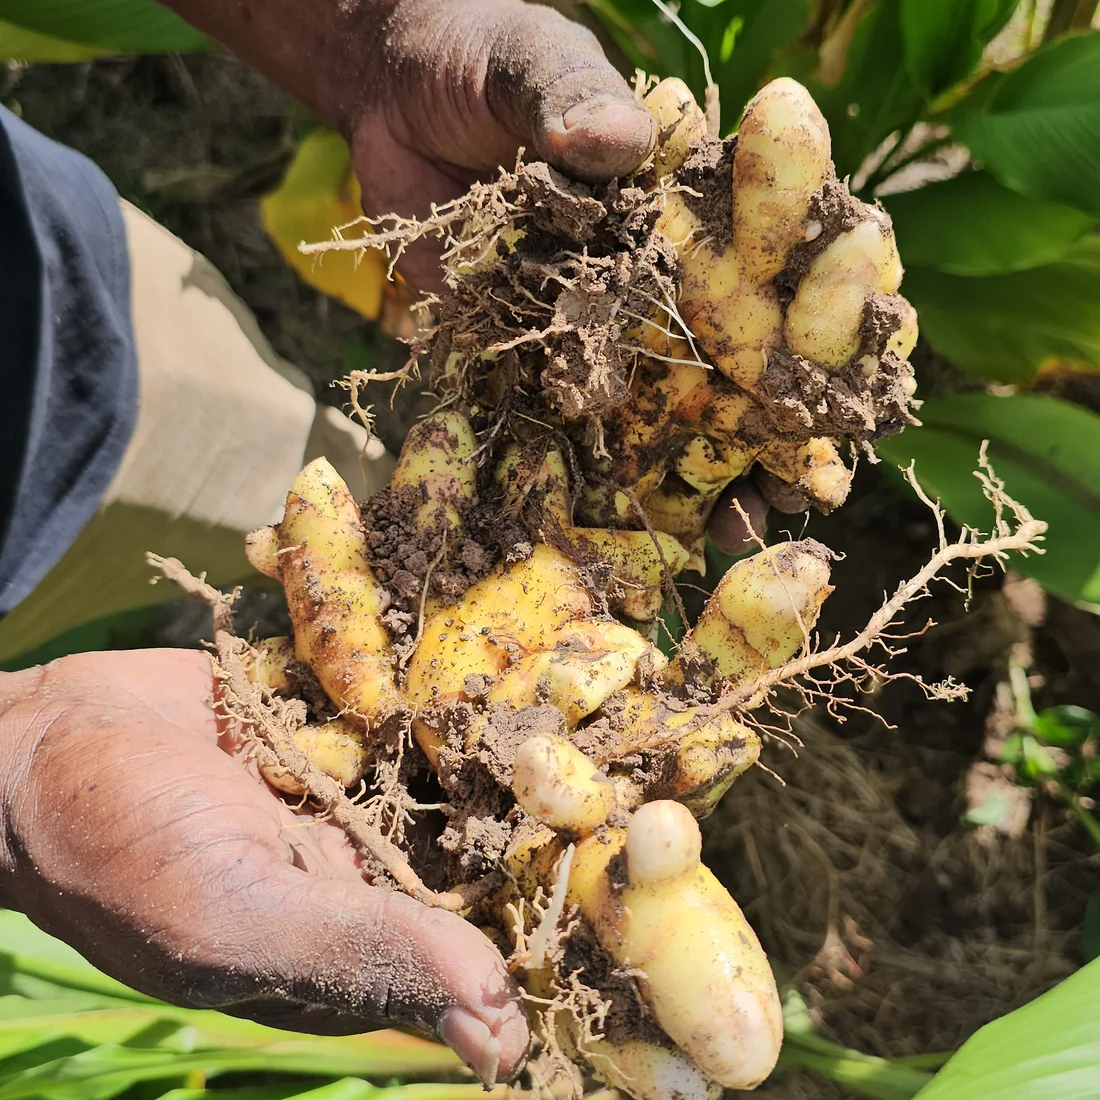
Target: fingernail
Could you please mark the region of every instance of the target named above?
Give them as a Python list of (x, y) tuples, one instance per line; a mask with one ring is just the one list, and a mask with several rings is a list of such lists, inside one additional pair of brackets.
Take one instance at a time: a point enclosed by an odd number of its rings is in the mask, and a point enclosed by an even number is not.
[(581, 175), (596, 178), (607, 178), (634, 170), (647, 156), (655, 140), (655, 124), (649, 111), (632, 101), (609, 96), (595, 96), (575, 104), (562, 114), (560, 135), (555, 142), (567, 167), (579, 170)]
[(461, 1006), (453, 1006), (444, 1012), (439, 1022), (438, 1029), (440, 1037), (480, 1079), (488, 1090), (493, 1088), (497, 1080), (501, 1056), (501, 1043), (485, 1023)]

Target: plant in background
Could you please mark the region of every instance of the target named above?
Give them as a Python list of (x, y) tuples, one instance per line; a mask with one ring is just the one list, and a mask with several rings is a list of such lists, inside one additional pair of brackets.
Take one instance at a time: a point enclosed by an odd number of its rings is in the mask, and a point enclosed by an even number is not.
[(915, 458), (922, 483), (960, 523), (981, 523), (988, 515), (970, 470), (982, 439), (1010, 492), (1050, 523), (1045, 554), (1018, 567), (1064, 599), (1100, 608), (1100, 415), (1034, 389), (1057, 372), (1100, 370), (1100, 239), (1093, 233), (1100, 216), (1100, 32), (1090, 30), (1097, 3), (1056, 0), (1043, 27), (1034, 2), (984, 0), (681, 0), (675, 11), (652, 0), (588, 0), (629, 60), (650, 73), (681, 76), (702, 97), (710, 78), (720, 97), (723, 133), (735, 128), (744, 104), (764, 79), (789, 74), (807, 85), (829, 123), (838, 173), (863, 200), (879, 199), (891, 215), (905, 272), (905, 292), (919, 312), (922, 336), (938, 359), (958, 369), (951, 383), (929, 370), (919, 372), (922, 426), (878, 444), (881, 457), (904, 466)]
[[(916, 458), (921, 481), (960, 524), (988, 525), (988, 508), (971, 471), (982, 440), (1010, 493), (1050, 523), (1045, 553), (1018, 566), (1060, 597), (1097, 609), (1100, 600), (1100, 415), (1039, 390), (1061, 374), (1100, 370), (1100, 120), (1100, 31), (1091, 31), (1096, 0), (1055, 0), (1044, 22), (1035, 0), (680, 0), (587, 0), (627, 58), (649, 74), (684, 78), (701, 103), (712, 86), (720, 104), (723, 133), (734, 129), (746, 102), (769, 77), (791, 75), (809, 88), (829, 124), (838, 174), (861, 199), (881, 201), (893, 219), (910, 300), (916, 305), (926, 346), (957, 372), (921, 371), (921, 428), (878, 443), (879, 456), (903, 466)], [(0, 55), (32, 61), (73, 61), (112, 53), (208, 49), (209, 41), (152, 0), (0, 0)], [(341, 265), (348, 257), (300, 258), (296, 247), (307, 235), (321, 241), (355, 204), (337, 137), (325, 133), (303, 143), (284, 185), (265, 203), (265, 225), (302, 277), (375, 319), (385, 303), (381, 264)]]
[[(1038, 49), (1023, 9), (1022, 48), (1007, 69), (981, 68), (986, 47), (1021, 7), (1013, 0), (892, 0), (812, 3), (808, 0), (685, 0), (676, 11), (650, 0), (601, 0), (592, 4), (633, 59), (652, 73), (681, 75), (705, 97), (704, 83), (717, 89), (727, 131), (764, 77), (791, 73), (811, 88), (831, 126), (838, 170), (864, 198), (881, 197), (894, 219), (908, 283), (932, 349), (967, 375), (961, 385), (974, 393), (935, 395), (920, 410), (925, 427), (879, 445), (882, 456), (903, 463), (916, 456), (922, 481), (962, 522), (982, 525), (986, 504), (969, 472), (983, 438), (1011, 493), (1052, 523), (1045, 556), (1019, 565), (1054, 591), (1078, 602), (1100, 604), (1100, 416), (1040, 393), (1019, 393), (1057, 366), (1100, 368), (1100, 251), (1092, 233), (1100, 207), (1100, 34), (1059, 35), (1087, 24), (1094, 5), (1058, 3)], [(927, 1065), (870, 1059), (819, 1040), (788, 999), (785, 1061), (816, 1068), (868, 1096), (969, 1100), (1093, 1096), (1100, 1041), (1091, 1005), (1100, 976), (1094, 963), (1046, 997), (983, 1030), (931, 1081)], [(308, 1073), (305, 1061), (279, 1061), (271, 1034), (256, 1035), (253, 1054), (239, 1055), (239, 1038), (203, 1039), (202, 1021), (140, 1001), (148, 1016), (135, 1032), (97, 1031), (103, 1021), (30, 1009), (24, 992), (0, 998), (0, 1100), (32, 1095), (114, 1097), (140, 1081), (260, 1068)], [(71, 60), (117, 50), (203, 48), (204, 40), (143, 0), (80, 4), (73, 0), (2, 0), (0, 18), (21, 29), (21, 54)], [(283, 190), (285, 238), (325, 235), (293, 207), (297, 181), (323, 179), (310, 201), (332, 186), (332, 225), (347, 219), (348, 171), (311, 174), (300, 161)], [(1013, 751), (1022, 773), (1048, 766), (1050, 738), (1066, 728), (1063, 718), (1028, 718)], [(373, 1061), (362, 1052), (337, 1068), (363, 1078), (446, 1073), (446, 1066)], [(931, 179), (928, 166), (945, 162), (960, 141), (971, 153), (951, 178)], [(319, 1096), (375, 1096), (377, 1088), (339, 1081)], [(237, 1094), (278, 1098), (312, 1091), (296, 1082)], [(25, 959), (0, 955), (0, 982), (26, 968)], [(172, 1095), (178, 1100), (203, 1095), (203, 1082), (189, 1079)], [(316, 1041), (310, 1065), (337, 1063), (319, 1047), (342, 1041)], [(1058, 770), (1059, 787), (1080, 799), (1084, 774), (1073, 784)], [(4, 1048), (3, 1009), (21, 1022)], [(988, 380), (1014, 386), (1013, 392), (981, 392)], [(396, 1095), (452, 1095), (406, 1087)], [(116, 19), (116, 30), (88, 16)], [(41, 1031), (23, 1021), (41, 1015)], [(704, 70), (700, 44), (714, 70)]]
[[(1013, 660), (1007, 672), (1011, 731), (999, 745), (991, 746), (991, 753), (1000, 765), (1010, 770), (1018, 790), (1054, 799), (1071, 811), (1100, 853), (1100, 822), (1094, 813), (1095, 798), (1100, 789), (1100, 714), (1075, 705), (1057, 705), (1035, 712), (1027, 674), (1022, 664)], [(1014, 803), (1002, 779), (984, 788), (965, 817), (970, 824), (1010, 830)], [(1084, 934), (1083, 953), (1087, 962), (1100, 957), (1100, 888), (1091, 892), (1084, 908)]]

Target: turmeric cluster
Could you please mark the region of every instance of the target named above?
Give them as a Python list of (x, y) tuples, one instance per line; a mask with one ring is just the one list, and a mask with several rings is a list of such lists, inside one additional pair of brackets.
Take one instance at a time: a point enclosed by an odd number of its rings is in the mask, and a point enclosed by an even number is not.
[[(781, 1003), (764, 952), (736, 903), (700, 861), (700, 819), (759, 757), (760, 736), (720, 700), (800, 653), (830, 590), (830, 552), (812, 540), (775, 544), (739, 561), (722, 577), (670, 660), (653, 641), (655, 622), (677, 573), (702, 566), (705, 525), (719, 493), (734, 479), (751, 476), (773, 497), (828, 509), (843, 503), (851, 479), (840, 444), (867, 442), (909, 420), (916, 317), (897, 291), (902, 271), (887, 216), (849, 196), (832, 171), (827, 125), (804, 88), (779, 79), (750, 102), (735, 140), (710, 143), (702, 113), (681, 83), (663, 81), (646, 98), (659, 123), (659, 149), (632, 186), (649, 198), (676, 292), (615, 319), (617, 344), (633, 348), (627, 399), (601, 409), (595, 435), (591, 401), (549, 401), (542, 416), (503, 420), (512, 381), (554, 375), (544, 342), (490, 348), (451, 338), (436, 357), (442, 406), (409, 433), (388, 493), (413, 548), (402, 584), (379, 562), (377, 508), (361, 507), (325, 459), (310, 464), (291, 485), (282, 522), (249, 537), (249, 560), (285, 589), (294, 635), (258, 645), (250, 674), (274, 693), (301, 692), (305, 675), (328, 701), (295, 738), (315, 766), (354, 790), (407, 730), (447, 802), (448, 827), (438, 839), (441, 867), (490, 882), (468, 915), (504, 948), (527, 991), (546, 1047), (638, 1100), (715, 1098), (723, 1088), (753, 1088), (771, 1073), (782, 1041)], [(480, 286), (500, 264), (528, 279), (546, 241), (534, 208), (512, 203), (481, 211), (475, 233), (493, 243), (475, 260), (458, 248), (451, 276)], [(296, 791), (294, 775), (268, 769), (275, 787)]]

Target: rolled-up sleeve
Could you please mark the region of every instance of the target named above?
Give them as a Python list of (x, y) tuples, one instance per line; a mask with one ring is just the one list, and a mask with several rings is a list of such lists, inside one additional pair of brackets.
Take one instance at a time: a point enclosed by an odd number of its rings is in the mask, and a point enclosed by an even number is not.
[(0, 106), (0, 616), (9, 611), (28, 594), (65, 552), (93, 515), (121, 460), (137, 419), (138, 377), (130, 315), (130, 270), (124, 226), (116, 192), (104, 174), (85, 157), (44, 137)]

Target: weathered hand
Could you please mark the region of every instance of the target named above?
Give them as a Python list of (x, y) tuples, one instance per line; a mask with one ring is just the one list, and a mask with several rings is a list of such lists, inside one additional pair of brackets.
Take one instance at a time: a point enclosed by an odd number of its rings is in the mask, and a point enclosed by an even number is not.
[(497, 951), (477, 929), (454, 914), (425, 908), (402, 894), (366, 885), (340, 830), (296, 815), (226, 751), (211, 704), (214, 688), (209, 658), (190, 650), (84, 654), (20, 673), (0, 676), (0, 903), (23, 911), (43, 928), (72, 944), (97, 966), (143, 992), (183, 1005), (211, 1007), (294, 1030), (349, 1034), (391, 1024), (439, 1034), (484, 1080), (505, 1079), (520, 1068), (529, 1037), (515, 988)]
[[(366, 213), (426, 216), (432, 204), (460, 196), (477, 177), (514, 163), (519, 147), (579, 179), (608, 179), (635, 169), (651, 151), (655, 138), (654, 120), (606, 58), (593, 34), (548, 7), (512, 0), (396, 0), (384, 18), (365, 69), (368, 81), (359, 118), (350, 129), (355, 169), (360, 179)], [(424, 244), (408, 252), (401, 269), (415, 284), (432, 289), (439, 285), (438, 250)]]
[[(655, 144), (654, 123), (588, 31), (547, 7), (515, 0), (224, 0), (160, 0), (305, 101), (320, 116), (350, 138), (367, 214), (426, 215), (432, 202), (444, 202), (461, 194), (476, 177), (513, 164), (519, 147), (580, 179), (608, 179), (636, 168)], [(424, 245), (409, 252), (401, 270), (416, 284), (433, 289), (439, 284), (438, 251)]]

